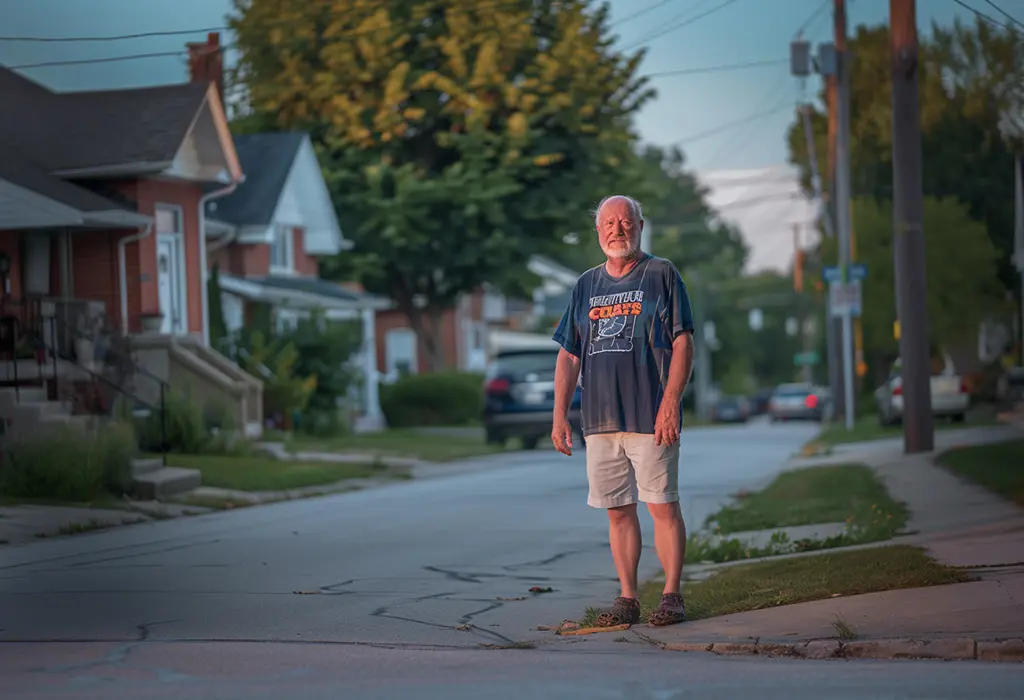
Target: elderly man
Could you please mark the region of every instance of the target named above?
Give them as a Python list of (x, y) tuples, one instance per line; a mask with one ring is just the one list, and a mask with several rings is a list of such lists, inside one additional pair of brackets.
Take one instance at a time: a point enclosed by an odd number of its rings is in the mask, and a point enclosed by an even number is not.
[(553, 337), (561, 346), (555, 370), (555, 409), (552, 439), (557, 451), (572, 455), (571, 429), (566, 415), (577, 384), (582, 375), (582, 410), (590, 506), (608, 510), (611, 552), (622, 589), (611, 609), (598, 616), (598, 627), (638, 623), (641, 615), (637, 592), (638, 568), (642, 545), (637, 509), (638, 500), (645, 502), (654, 522), (656, 552), (665, 571), (665, 586), (660, 605), (648, 618), (651, 624), (661, 626), (685, 621), (684, 603), (680, 587), (687, 538), (678, 500), (678, 468), (682, 394), (691, 373), (693, 319), (685, 285), (673, 263), (640, 251), (643, 222), (640, 204), (630, 197), (618, 195), (605, 198), (598, 207), (595, 224), (606, 262), (584, 273), (576, 282), (569, 304)]

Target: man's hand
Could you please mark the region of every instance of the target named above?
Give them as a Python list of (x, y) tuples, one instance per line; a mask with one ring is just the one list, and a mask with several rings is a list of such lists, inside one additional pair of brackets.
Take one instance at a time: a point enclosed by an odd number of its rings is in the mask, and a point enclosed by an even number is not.
[(655, 443), (659, 446), (670, 446), (676, 443), (680, 434), (680, 400), (666, 396), (661, 403), (655, 424)]
[(555, 418), (552, 433), (552, 441), (556, 450), (568, 456), (572, 456), (572, 430), (567, 418)]

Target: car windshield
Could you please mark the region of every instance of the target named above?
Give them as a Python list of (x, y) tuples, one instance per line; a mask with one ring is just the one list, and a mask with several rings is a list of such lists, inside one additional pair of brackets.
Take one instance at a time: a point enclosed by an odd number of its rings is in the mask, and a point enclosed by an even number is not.
[(780, 386), (775, 392), (775, 396), (784, 397), (801, 397), (809, 395), (812, 392), (810, 388), (805, 386)]
[(507, 375), (518, 376), (530, 373), (543, 373), (548, 374), (553, 373), (557, 358), (557, 352), (543, 351), (535, 352), (522, 352), (499, 355), (496, 359), (494, 368), (497, 373)]

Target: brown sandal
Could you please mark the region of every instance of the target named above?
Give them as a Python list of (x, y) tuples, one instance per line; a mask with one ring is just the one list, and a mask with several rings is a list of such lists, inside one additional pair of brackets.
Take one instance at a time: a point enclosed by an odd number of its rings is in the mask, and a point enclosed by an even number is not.
[(626, 624), (631, 625), (640, 621), (641, 613), (640, 602), (635, 598), (617, 597), (611, 609), (601, 613), (597, 618), (595, 622), (595, 627), (609, 627)]
[(658, 608), (651, 612), (648, 617), (649, 624), (653, 626), (664, 626), (681, 623), (685, 621), (685, 609), (683, 596), (678, 593), (668, 593), (663, 596)]

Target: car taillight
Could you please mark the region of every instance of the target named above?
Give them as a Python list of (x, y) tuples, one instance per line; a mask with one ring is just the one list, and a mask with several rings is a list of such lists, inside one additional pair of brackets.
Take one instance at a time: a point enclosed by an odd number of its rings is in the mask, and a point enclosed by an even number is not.
[(970, 389), (968, 385), (965, 381), (961, 381), (960, 388), (960, 392), (963, 393), (968, 394), (970, 393)]
[(902, 386), (897, 386), (893, 391), (893, 395), (896, 396), (901, 396), (902, 394)]
[(808, 395), (805, 399), (805, 404), (806, 408), (810, 409), (814, 409), (818, 404), (818, 400), (817, 396), (812, 394), (813, 395)]
[(486, 391), (489, 395), (499, 395), (507, 393), (510, 387), (510, 382), (504, 378), (497, 378), (492, 380), (487, 384)]

